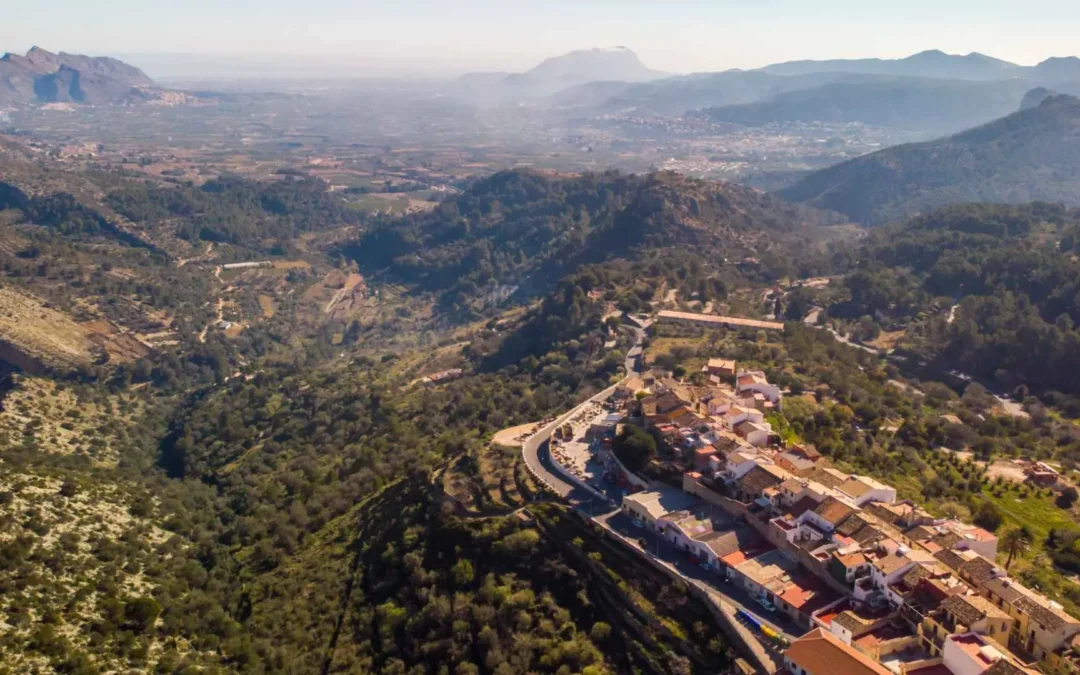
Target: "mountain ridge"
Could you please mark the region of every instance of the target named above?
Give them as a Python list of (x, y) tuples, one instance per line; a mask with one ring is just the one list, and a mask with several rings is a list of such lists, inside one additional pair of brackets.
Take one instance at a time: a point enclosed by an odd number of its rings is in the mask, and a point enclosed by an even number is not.
[(992, 80), (1025, 77), (1039, 81), (1047, 79), (1074, 79), (1080, 77), (1080, 57), (1051, 57), (1033, 66), (1024, 66), (976, 52), (965, 54), (948, 54), (940, 50), (932, 49), (896, 59), (866, 58), (855, 59), (799, 60), (767, 65), (758, 70), (779, 75), (801, 75), (824, 72), (840, 72), (868, 74), (918, 76), (951, 79)]
[(959, 202), (1018, 203), (1037, 201), (1061, 202), (1067, 205), (1080, 205), (1080, 98), (1061, 94), (1047, 97), (1037, 105), (952, 136), (923, 143), (896, 146), (835, 165), (809, 175), (777, 195), (791, 201), (841, 212), (861, 223), (875, 225), (919, 214), (946, 204)]
[(6, 52), (0, 59), (0, 104), (54, 103), (58, 102), (96, 104), (121, 102), (131, 99), (138, 90), (155, 87), (153, 80), (136, 67), (111, 57), (95, 57), (63, 52), (53, 53), (36, 46), (23, 55)]

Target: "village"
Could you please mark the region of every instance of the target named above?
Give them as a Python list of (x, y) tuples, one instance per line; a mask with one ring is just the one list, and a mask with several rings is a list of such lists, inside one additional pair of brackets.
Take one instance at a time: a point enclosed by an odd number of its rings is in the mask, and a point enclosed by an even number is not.
[[(998, 562), (999, 542), (995, 533), (958, 519), (937, 517), (910, 500), (898, 500), (896, 489), (871, 477), (841, 471), (809, 443), (784, 442), (768, 419), (784, 405), (784, 393), (760, 371), (740, 368), (733, 359), (711, 358), (693, 384), (658, 368), (635, 373), (556, 423), (550, 442), (550, 465), (581, 494), (607, 514), (588, 516), (650, 557), (662, 557), (666, 548), (675, 558), (673, 573), (710, 589), (709, 594), (732, 601), (739, 622), (760, 644), (756, 670), (802, 674), (958, 675), (1080, 672), (1080, 622), (1056, 602), (1012, 579)], [(661, 451), (647, 460), (617, 448), (620, 439), (636, 435), (655, 439)], [(1026, 479), (1039, 486), (1057, 477), (1050, 466), (1033, 462)]]

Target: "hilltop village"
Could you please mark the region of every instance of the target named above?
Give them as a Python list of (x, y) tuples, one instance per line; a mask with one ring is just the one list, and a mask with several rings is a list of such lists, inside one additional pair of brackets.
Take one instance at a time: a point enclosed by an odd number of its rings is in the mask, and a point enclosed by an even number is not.
[[(996, 559), (1005, 549), (994, 532), (958, 519), (937, 517), (911, 500), (899, 500), (895, 488), (871, 477), (840, 471), (810, 443), (785, 442), (769, 420), (784, 407), (784, 392), (761, 371), (742, 368), (733, 358), (710, 358), (693, 382), (657, 368), (631, 375), (556, 430), (550, 452), (555, 471), (606, 509), (618, 503), (618, 511), (593, 518), (643, 554), (659, 560), (666, 549), (676, 557), (671, 570), (737, 610), (733, 617), (760, 644), (759, 668), (798, 675), (871, 673), (901, 675), (955, 675), (1077, 672), (1080, 667), (1080, 621), (1047, 597), (1013, 579)], [(1038, 486), (1057, 474), (1049, 465), (1033, 464), (1027, 479)]]

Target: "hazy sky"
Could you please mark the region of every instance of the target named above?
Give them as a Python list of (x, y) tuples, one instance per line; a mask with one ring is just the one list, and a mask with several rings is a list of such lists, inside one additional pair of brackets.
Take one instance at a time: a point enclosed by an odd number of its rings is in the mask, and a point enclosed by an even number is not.
[(218, 66), (241, 67), (246, 63), (265, 71), (273, 61), (317, 67), (330, 63), (357, 74), (454, 74), (469, 70), (523, 70), (545, 57), (581, 47), (627, 45), (650, 67), (675, 72), (750, 68), (784, 60), (867, 56), (896, 57), (935, 47), (951, 53), (981, 52), (1030, 65), (1049, 56), (1080, 53), (1080, 11), (1075, 0), (889, 0), (661, 0), (258, 0), (36, 0), (6, 13), (0, 27), (0, 51), (24, 51), (34, 44), (52, 50), (123, 56), (155, 75), (195, 75), (213, 61), (191, 55), (229, 55)]

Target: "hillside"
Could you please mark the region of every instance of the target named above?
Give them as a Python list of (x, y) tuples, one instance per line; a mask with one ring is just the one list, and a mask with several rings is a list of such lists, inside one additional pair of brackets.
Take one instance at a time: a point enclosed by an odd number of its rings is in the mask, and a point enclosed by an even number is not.
[(982, 124), (1015, 111), (1031, 85), (1018, 80), (999, 82), (974, 82), (912, 78), (884, 78), (879, 81), (863, 82), (839, 82), (778, 94), (761, 102), (706, 109), (703, 113), (714, 121), (753, 125), (800, 122), (853, 123), (894, 128), (933, 134), (950, 133)]
[(779, 251), (800, 237), (813, 236), (815, 227), (837, 222), (833, 215), (794, 207), (760, 192), (730, 184), (699, 181), (666, 172), (641, 176), (616, 173), (552, 176), (526, 171), (509, 171), (481, 180), (465, 193), (426, 214), (413, 216), (370, 230), (351, 250), (365, 274), (381, 273), (423, 291), (439, 293), (446, 304), (480, 306), (517, 292), (533, 296), (581, 265), (619, 257), (637, 257), (650, 250), (675, 249), (737, 259)]
[(1009, 391), (1019, 386), (1059, 403), (1069, 400), (1070, 410), (1078, 410), (1080, 390), (1071, 374), (1080, 366), (1077, 359), (1080, 337), (1074, 317), (1080, 318), (1080, 267), (1075, 256), (1080, 236), (1080, 210), (1038, 203), (1018, 206), (977, 204), (947, 206), (920, 217), (875, 230), (853, 253), (858, 262), (844, 280), (845, 296), (828, 307), (829, 317), (845, 320), (880, 321), (886, 325), (908, 329), (901, 350), (916, 353), (929, 367), (968, 373)]
[(118, 60), (106, 57), (93, 57), (63, 53), (55, 54), (34, 46), (25, 56), (7, 53), (0, 57), (0, 104), (51, 103), (61, 102), (65, 103), (98, 104), (124, 102), (132, 98), (139, 88), (153, 88), (153, 81), (137, 68)]
[(994, 202), (1021, 203), (1034, 200), (1080, 204), (1080, 100), (1067, 95), (1048, 98), (1036, 107), (1023, 110), (980, 127), (950, 137), (926, 143), (897, 146), (831, 167), (810, 175), (778, 194), (785, 199), (843, 213), (860, 222), (875, 225), (920, 213), (951, 202)]

